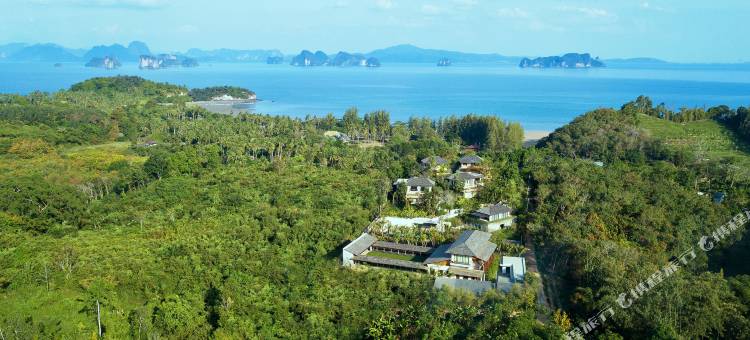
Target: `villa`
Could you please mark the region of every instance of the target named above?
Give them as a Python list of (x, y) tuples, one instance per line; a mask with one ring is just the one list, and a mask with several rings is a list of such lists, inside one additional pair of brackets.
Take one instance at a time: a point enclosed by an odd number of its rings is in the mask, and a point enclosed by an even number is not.
[(512, 208), (502, 203), (497, 204), (485, 206), (473, 212), (471, 215), (475, 220), (474, 225), (487, 232), (492, 232), (512, 226), (513, 221), (513, 217), (511, 214)]
[(335, 139), (345, 143), (350, 143), (351, 139), (347, 134), (337, 131), (330, 130), (324, 132), (324, 136), (326, 137)]
[(428, 178), (424, 177), (413, 177), (408, 179), (399, 179), (394, 182), (394, 186), (401, 184), (405, 184), (406, 188), (406, 199), (412, 204), (416, 204), (420, 202), (424, 194), (432, 191), (435, 186), (435, 182)]
[[(382, 241), (365, 232), (345, 247), (342, 252), (342, 265), (350, 267), (360, 264), (364, 264), (409, 270), (423, 271), (453, 278), (459, 279), (484, 281), (497, 245), (489, 241), (491, 234), (475, 230), (467, 230), (460, 235), (457, 240), (450, 244), (445, 244), (436, 248)], [(385, 254), (394, 254), (397, 256), (381, 256)], [(400, 258), (400, 256), (410, 256), (413, 258)], [(415, 261), (414, 258), (423, 260)]]
[(474, 230), (466, 230), (452, 243), (441, 245), (435, 248), (423, 246), (382, 241), (367, 233), (362, 234), (342, 249), (342, 265), (346, 267), (355, 267), (362, 265), (428, 273), (435, 275), (434, 288), (448, 287), (478, 293), (490, 290), (510, 291), (514, 284), (524, 282), (526, 270), (525, 258), (502, 256), (497, 277), (486, 277), (498, 246), (490, 241), (491, 233)]
[(423, 170), (431, 170), (436, 173), (441, 174), (445, 174), (449, 173), (448, 164), (447, 160), (439, 156), (433, 156), (422, 159), (420, 163)]
[(478, 173), (468, 172), (463, 172), (459, 171), (449, 176), (448, 179), (453, 187), (462, 192), (464, 198), (472, 198), (476, 196), (480, 188), (484, 185), (483, 181), (484, 175)]
[(509, 292), (514, 284), (525, 282), (526, 266), (525, 258), (521, 257), (515, 257), (503, 256), (501, 262), (497, 278), (497, 289)]
[(379, 231), (389, 233), (392, 228), (426, 229), (435, 229), (440, 232), (444, 232), (448, 228), (452, 226), (450, 220), (459, 216), (464, 211), (461, 209), (452, 209), (445, 214), (433, 217), (410, 217), (386, 216), (376, 219), (368, 228), (368, 232), (372, 231), (374, 228), (378, 228)]
[(471, 154), (473, 155), (467, 155), (460, 158), (458, 162), (459, 162), (459, 169), (462, 170), (467, 170), (471, 169), (476, 166), (477, 166), (483, 162), (483, 160), (481, 157)]
[(497, 245), (489, 241), (491, 234), (481, 231), (472, 230), (465, 231), (445, 250), (445, 254), (450, 254), (449, 267), (447, 273), (450, 276), (462, 279), (470, 279), (485, 280), (485, 272), (489, 269), (488, 265), (497, 247)]

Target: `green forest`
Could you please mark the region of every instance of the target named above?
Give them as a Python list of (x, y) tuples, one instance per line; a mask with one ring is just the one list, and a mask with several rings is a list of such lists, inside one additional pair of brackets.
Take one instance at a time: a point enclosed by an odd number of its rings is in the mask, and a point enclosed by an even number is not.
[[(597, 109), (578, 118), (530, 148), (524, 148), (521, 125), (492, 116), (467, 115), (434, 120), (419, 118), (393, 123), (385, 110), (361, 114), (353, 107), (339, 119), (333, 115), (300, 119), (255, 114), (219, 115), (185, 103), (198, 99), (193, 89), (131, 77), (93, 78), (58, 92), (0, 96), (0, 339), (61, 338), (166, 339), (305, 338), (346, 339), (558, 339), (675, 257), (750, 206), (748, 109), (740, 108), (686, 109), (667, 113), (644, 96), (617, 109)], [(386, 210), (422, 215), (455, 207), (470, 208), (503, 200), (517, 207), (519, 233), (536, 248), (549, 306), (539, 304), (535, 280), (506, 294), (491, 292), (481, 295), (433, 289), (430, 275), (383, 269), (351, 270), (340, 266), (341, 249)], [(586, 337), (608, 339), (733, 339), (750, 337), (750, 281), (744, 228), (709, 253), (700, 251), (690, 265)], [(455, 160), (467, 146), (473, 146), (489, 164), (491, 177), (475, 200), (404, 207), (393, 202), (392, 181), (420, 174), (419, 160), (436, 155)], [(329, 129), (345, 133), (355, 142), (349, 143), (323, 135)], [(712, 201), (714, 192), (725, 194), (721, 202)]]

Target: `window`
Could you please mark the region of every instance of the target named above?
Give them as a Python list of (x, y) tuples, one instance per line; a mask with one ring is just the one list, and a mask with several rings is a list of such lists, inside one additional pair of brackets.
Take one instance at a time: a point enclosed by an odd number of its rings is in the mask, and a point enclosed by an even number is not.
[(468, 256), (454, 255), (453, 258), (453, 262), (455, 262), (457, 264), (469, 265), (470, 263), (470, 257)]

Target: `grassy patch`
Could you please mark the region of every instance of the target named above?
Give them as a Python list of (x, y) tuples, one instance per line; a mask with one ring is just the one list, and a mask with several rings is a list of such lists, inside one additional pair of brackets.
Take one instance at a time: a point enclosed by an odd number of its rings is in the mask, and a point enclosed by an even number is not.
[(367, 252), (367, 256), (372, 256), (400, 260), (418, 262), (423, 262), (427, 257), (420, 255), (414, 255), (398, 254), (380, 251), (372, 251), (368, 253)]
[(688, 149), (696, 153), (696, 157), (714, 160), (723, 159), (733, 159), (737, 165), (750, 166), (750, 146), (743, 142), (730, 130), (713, 120), (707, 120), (682, 123), (678, 123), (647, 116), (640, 116), (640, 126), (650, 132), (653, 136), (664, 139), (667, 144)]
[(496, 252), (492, 258), (491, 259), (488, 265), (487, 275), (486, 276), (488, 280), (492, 281), (496, 281), (498, 270), (499, 259), (500, 259), (502, 255), (501, 254)]

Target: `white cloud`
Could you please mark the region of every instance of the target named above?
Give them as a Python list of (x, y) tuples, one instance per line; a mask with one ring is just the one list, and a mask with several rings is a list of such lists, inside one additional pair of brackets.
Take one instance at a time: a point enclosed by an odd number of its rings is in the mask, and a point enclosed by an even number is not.
[(194, 33), (199, 31), (197, 27), (193, 25), (187, 24), (180, 26), (177, 28), (177, 32), (182, 33)]
[(452, 0), (452, 2), (462, 7), (464, 7), (468, 8), (476, 6), (478, 3), (478, 1), (476, 0)]
[(644, 2), (640, 4), (640, 8), (644, 10), (651, 11), (665, 12), (669, 12), (669, 10), (663, 7), (658, 6), (654, 5), (649, 2)]
[(337, 2), (336, 0), (333, 6), (335, 8), (344, 8), (349, 7), (349, 2), (345, 0), (338, 0)]
[(379, 8), (383, 9), (388, 10), (394, 7), (394, 2), (391, 0), (376, 0), (375, 3), (375, 5)]
[(504, 18), (527, 18), (530, 16), (528, 12), (520, 8), (516, 7), (514, 8), (501, 8), (496, 11), (496, 16)]
[(122, 31), (121, 27), (117, 24), (111, 24), (113, 25), (109, 25), (101, 27), (96, 27), (92, 28), (92, 31), (103, 34), (112, 35), (114, 35), (122, 32)]
[(430, 15), (436, 15), (445, 12), (444, 8), (429, 4), (424, 4), (421, 9), (423, 13)]
[(564, 6), (559, 8), (562, 11), (572, 12), (576, 12), (594, 18), (598, 18), (609, 17), (614, 16), (605, 9), (586, 7), (572, 7)]
[(149, 9), (160, 8), (165, 6), (172, 2), (171, 0), (55, 0), (57, 1), (49, 0), (31, 0), (32, 3), (46, 6), (53, 5), (71, 6), (90, 7), (105, 7), (120, 8), (143, 9)]

